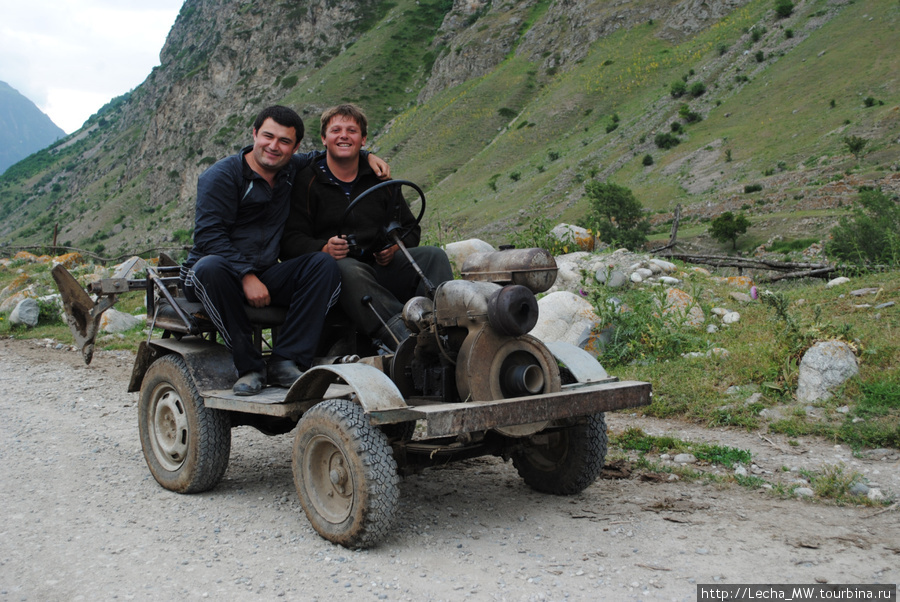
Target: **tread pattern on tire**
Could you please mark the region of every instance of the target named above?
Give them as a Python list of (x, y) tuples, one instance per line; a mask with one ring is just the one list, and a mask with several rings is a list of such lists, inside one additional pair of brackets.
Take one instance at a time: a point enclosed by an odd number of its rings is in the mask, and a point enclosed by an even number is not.
[[(220, 482), (228, 466), (231, 444), (231, 429), (230, 418), (226, 412), (206, 408), (182, 356), (169, 354), (155, 361), (148, 370), (144, 378), (139, 400), (139, 429), (144, 455), (151, 472), (161, 486), (172, 491), (185, 494), (198, 493), (210, 490)], [(156, 462), (150, 442), (146, 438), (150, 437), (148, 420), (153, 420), (148, 415), (150, 398), (156, 386), (164, 381), (168, 382), (178, 391), (184, 402), (190, 428), (190, 450), (182, 466), (176, 471), (168, 471)]]
[[(328, 540), (346, 547), (357, 548), (371, 547), (390, 532), (394, 524), (399, 503), (399, 472), (386, 435), (370, 423), (363, 410), (358, 404), (344, 399), (322, 401), (305, 413), (298, 427), (292, 458), (293, 462), (295, 483), (304, 511), (317, 532)], [(359, 491), (360, 499), (353, 502), (356, 507), (361, 501), (362, 507), (355, 508), (348, 520), (332, 529), (327, 528), (332, 525), (319, 517), (309, 501), (305, 498), (299, 468), (304, 450), (304, 440), (322, 430), (323, 426), (333, 434), (339, 434), (344, 454), (356, 454), (364, 468), (364, 489)]]
[(599, 413), (587, 417), (583, 423), (561, 429), (566, 441), (565, 455), (553, 467), (536, 465), (530, 460), (528, 451), (518, 451), (512, 454), (512, 462), (518, 473), (529, 486), (538, 491), (558, 495), (571, 495), (581, 492), (592, 484), (601, 473), (607, 451), (608, 439), (604, 413)]

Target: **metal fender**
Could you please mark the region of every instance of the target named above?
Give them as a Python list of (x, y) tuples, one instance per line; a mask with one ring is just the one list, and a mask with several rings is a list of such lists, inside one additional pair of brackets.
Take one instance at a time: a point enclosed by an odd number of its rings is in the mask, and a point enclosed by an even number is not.
[(567, 342), (559, 341), (543, 342), (556, 359), (567, 367), (577, 382), (586, 384), (612, 380), (611, 378), (594, 356), (580, 348)]
[[(288, 403), (300, 401), (324, 399), (334, 397), (345, 397), (352, 391), (355, 395), (358, 403), (368, 412), (407, 407), (404, 397), (391, 379), (378, 369), (363, 363), (333, 364), (315, 366), (305, 372), (301, 378), (290, 388), (284, 401)], [(328, 391), (331, 386), (335, 386), (335, 391)]]
[(186, 337), (181, 340), (172, 338), (151, 340), (142, 342), (139, 347), (128, 390), (132, 392), (140, 390), (143, 377), (150, 365), (157, 359), (173, 352), (183, 357), (197, 389), (201, 391), (231, 388), (236, 378), (236, 372), (230, 351), (222, 345), (204, 339), (193, 337)]

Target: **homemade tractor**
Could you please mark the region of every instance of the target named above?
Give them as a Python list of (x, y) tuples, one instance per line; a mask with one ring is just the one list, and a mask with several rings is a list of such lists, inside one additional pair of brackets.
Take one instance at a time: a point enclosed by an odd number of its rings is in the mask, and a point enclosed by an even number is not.
[[(139, 391), (138, 422), (143, 453), (152, 474), (162, 487), (181, 494), (212, 490), (222, 478), (229, 462), (232, 427), (249, 425), (270, 436), (296, 430), (292, 458), (294, 482), (303, 508), (314, 529), (325, 539), (351, 548), (371, 546), (390, 532), (398, 508), (400, 476), (457, 460), (492, 455), (511, 460), (519, 475), (532, 489), (553, 494), (576, 494), (591, 485), (601, 472), (608, 445), (604, 412), (650, 404), (651, 384), (621, 381), (609, 376), (592, 355), (570, 344), (542, 341), (527, 334), (537, 322), (538, 306), (534, 294), (548, 289), (557, 277), (555, 259), (543, 249), (511, 249), (472, 255), (461, 268), (462, 280), (449, 281), (406, 303), (401, 318), (412, 334), (393, 351), (360, 337), (340, 316), (332, 316), (325, 328), (317, 361), (290, 389), (267, 387), (257, 396), (238, 397), (230, 390), (237, 377), (232, 359), (200, 304), (187, 302), (181, 293), (178, 265), (164, 258), (140, 280), (105, 279), (89, 284), (87, 292), (61, 265), (52, 269), (76, 343), (89, 364), (102, 312), (114, 305), (120, 293), (145, 290), (151, 337), (139, 345), (128, 391)], [(281, 307), (247, 308), (262, 349), (269, 348), (285, 313)], [(403, 233), (391, 222), (386, 227), (387, 239), (400, 243)], [(414, 187), (425, 204), (421, 190), (409, 181), (391, 182)]]

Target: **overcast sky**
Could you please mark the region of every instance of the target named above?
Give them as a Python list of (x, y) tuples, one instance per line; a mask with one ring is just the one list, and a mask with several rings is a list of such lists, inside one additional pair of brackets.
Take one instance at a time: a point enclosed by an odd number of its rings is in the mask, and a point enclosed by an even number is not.
[(33, 102), (67, 133), (73, 132), (110, 100), (137, 87), (159, 63), (159, 53), (184, 0), (0, 0), (0, 78)]

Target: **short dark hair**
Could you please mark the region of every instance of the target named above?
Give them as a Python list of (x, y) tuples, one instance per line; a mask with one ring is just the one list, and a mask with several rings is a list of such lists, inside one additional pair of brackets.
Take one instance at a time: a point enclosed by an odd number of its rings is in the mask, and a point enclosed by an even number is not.
[(325, 137), (328, 124), (337, 114), (345, 117), (349, 117), (355, 120), (359, 126), (363, 137), (367, 137), (367, 117), (361, 108), (350, 103), (333, 106), (322, 113), (321, 120), (320, 133), (321, 137)]
[(284, 106), (278, 105), (273, 105), (262, 110), (257, 116), (253, 126), (254, 131), (258, 131), (265, 121), (270, 118), (279, 124), (287, 128), (294, 128), (297, 135), (296, 143), (300, 142), (304, 135), (304, 125), (302, 119), (294, 110)]

